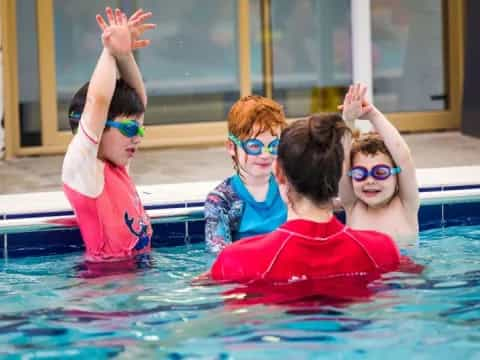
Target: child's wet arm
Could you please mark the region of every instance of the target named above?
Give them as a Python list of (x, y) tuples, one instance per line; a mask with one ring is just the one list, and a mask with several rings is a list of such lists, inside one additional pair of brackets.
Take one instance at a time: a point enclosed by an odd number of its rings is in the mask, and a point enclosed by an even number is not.
[(408, 145), (399, 132), (391, 122), (377, 109), (375, 109), (370, 117), (370, 121), (385, 143), (393, 158), (396, 163), (403, 168), (404, 167), (414, 167), (413, 159)]
[(351, 150), (351, 145), (352, 139), (350, 134), (345, 134), (342, 141), (344, 152), (344, 159), (342, 167), (342, 176), (339, 183), (339, 194), (340, 200), (342, 207), (347, 208), (351, 207), (355, 201), (356, 197), (353, 190), (352, 181), (348, 174), (350, 170), (351, 166), (350, 156)]
[(126, 81), (137, 93), (145, 107), (147, 104), (147, 98), (145, 85), (139, 68), (135, 60), (133, 53), (129, 53), (128, 55), (119, 56), (116, 58), (118, 67), (119, 73), (122, 79)]
[(418, 186), (414, 161), (409, 148), (406, 142), (399, 132), (381, 112), (376, 109), (370, 120), (372, 124), (383, 139), (395, 162), (401, 169), (401, 171), (398, 176), (399, 186), (399, 194), (400, 198), (405, 205), (414, 211), (418, 210), (419, 204), (419, 199)]
[(219, 217), (214, 217), (210, 216), (206, 218), (205, 229), (205, 238), (207, 246), (210, 251), (214, 253), (218, 253), (230, 243), (229, 236), (225, 236), (226, 232), (229, 232), (230, 230), (227, 224)]
[(93, 73), (89, 84), (84, 112), (87, 116), (82, 117), (82, 120), (90, 132), (99, 139), (103, 131), (108, 113), (108, 109), (116, 86), (116, 63), (115, 59), (108, 50), (104, 48)]
[(226, 217), (222, 215), (224, 211), (220, 204), (208, 197), (205, 203), (205, 239), (207, 247), (211, 252), (218, 253), (231, 242), (231, 230)]

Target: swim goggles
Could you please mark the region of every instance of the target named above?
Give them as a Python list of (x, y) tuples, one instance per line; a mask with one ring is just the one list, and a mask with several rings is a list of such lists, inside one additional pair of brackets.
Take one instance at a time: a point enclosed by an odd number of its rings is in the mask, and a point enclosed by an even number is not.
[(121, 134), (129, 138), (137, 136), (143, 137), (145, 133), (145, 127), (140, 125), (136, 120), (132, 119), (124, 119), (126, 120), (117, 121), (107, 120), (105, 125), (111, 127), (115, 128), (119, 130)]
[[(140, 125), (137, 120), (131, 119), (127, 119), (119, 121), (107, 120), (105, 124), (106, 127), (112, 127), (118, 129), (122, 135), (127, 136), (125, 137), (131, 138), (138, 135), (138, 136), (143, 137), (145, 133), (145, 127)], [(81, 114), (76, 113), (72, 112), (69, 117), (73, 120), (80, 122)]]
[(362, 166), (358, 166), (354, 167), (348, 172), (348, 176), (352, 177), (353, 180), (360, 182), (366, 180), (370, 176), (377, 180), (385, 180), (391, 176), (397, 174), (401, 172), (401, 167), (391, 167), (387, 165), (383, 164), (379, 164), (374, 166), (369, 170)]
[(261, 141), (255, 138), (242, 141), (233, 134), (229, 133), (228, 138), (234, 143), (239, 146), (249, 155), (256, 156), (262, 154), (263, 152), (267, 152), (275, 157), (278, 154), (279, 138), (276, 138), (267, 145), (266, 145)]

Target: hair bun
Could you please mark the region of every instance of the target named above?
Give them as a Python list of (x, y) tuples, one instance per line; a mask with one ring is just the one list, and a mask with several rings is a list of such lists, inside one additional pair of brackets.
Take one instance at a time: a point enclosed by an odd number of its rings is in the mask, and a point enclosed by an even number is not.
[(326, 113), (328, 114), (317, 115), (313, 115), (308, 118), (308, 122), (309, 136), (313, 143), (324, 151), (331, 149), (333, 144), (337, 143), (344, 134), (346, 129), (346, 125), (340, 115), (335, 113)]

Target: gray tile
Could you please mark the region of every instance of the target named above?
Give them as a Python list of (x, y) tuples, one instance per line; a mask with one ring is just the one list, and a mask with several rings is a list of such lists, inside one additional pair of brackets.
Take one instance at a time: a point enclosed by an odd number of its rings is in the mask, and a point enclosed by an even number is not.
[[(136, 185), (149, 185), (163, 183), (172, 183), (221, 180), (233, 173), (231, 161), (223, 146), (209, 147), (185, 148), (150, 150), (146, 149), (139, 152), (132, 165), (132, 174)], [(462, 135), (458, 132), (435, 132), (433, 133), (409, 134), (404, 135), (414, 157), (417, 168), (480, 165), (480, 139)], [(63, 156), (37, 156), (20, 158), (7, 161), (0, 161), (0, 194), (42, 191), (56, 191), (61, 190), (61, 182), (60, 175)]]

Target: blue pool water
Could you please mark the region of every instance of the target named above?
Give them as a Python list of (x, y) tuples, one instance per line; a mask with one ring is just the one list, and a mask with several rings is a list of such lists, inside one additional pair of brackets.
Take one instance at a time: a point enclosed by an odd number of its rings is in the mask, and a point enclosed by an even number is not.
[(480, 357), (480, 226), (461, 226), (422, 231), (418, 248), (408, 250), (408, 255), (426, 267), (422, 274), (391, 274), (369, 286), (370, 297), (348, 302), (324, 301), (320, 299), (282, 304), (262, 304), (262, 298), (248, 306), (225, 298), (223, 294), (235, 286), (193, 286), (190, 281), (192, 277), (206, 270), (213, 259), (200, 244), (155, 249), (151, 265), (133, 272), (99, 277), (89, 277), (83, 266), (81, 253), (7, 259), (0, 266), (0, 358), (58, 358), (67, 359), (96, 358), (239, 359), (350, 359), (377, 358), (400, 359), (472, 359)]

